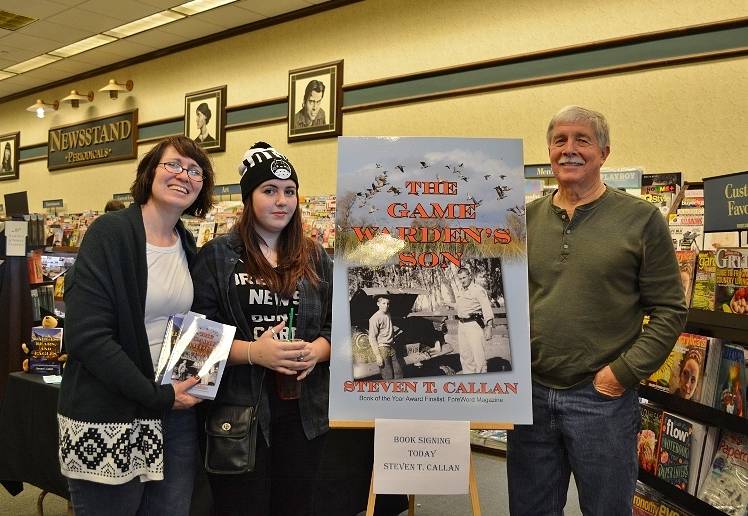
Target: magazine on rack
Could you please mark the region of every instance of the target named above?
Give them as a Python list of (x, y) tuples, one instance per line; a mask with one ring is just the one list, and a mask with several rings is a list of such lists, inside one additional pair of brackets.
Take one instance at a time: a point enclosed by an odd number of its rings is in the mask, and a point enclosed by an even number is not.
[(185, 324), (186, 320), (182, 321), (182, 328), (181, 333), (173, 348), (163, 375), (161, 383), (166, 384), (176, 381), (182, 381), (192, 376), (199, 376), (201, 381), (187, 392), (197, 397), (207, 399), (215, 399), (236, 330), (234, 326), (226, 325), (200, 317), (193, 317), (190, 323)]

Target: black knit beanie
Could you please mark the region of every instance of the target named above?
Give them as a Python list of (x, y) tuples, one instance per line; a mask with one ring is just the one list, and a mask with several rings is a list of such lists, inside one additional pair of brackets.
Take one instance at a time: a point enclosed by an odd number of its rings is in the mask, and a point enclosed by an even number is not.
[(256, 187), (267, 180), (276, 179), (284, 180), (289, 179), (293, 181), (298, 189), (298, 180), (296, 172), (293, 166), (287, 158), (266, 142), (257, 142), (245, 153), (238, 168), (241, 177), (240, 184), (243, 203)]

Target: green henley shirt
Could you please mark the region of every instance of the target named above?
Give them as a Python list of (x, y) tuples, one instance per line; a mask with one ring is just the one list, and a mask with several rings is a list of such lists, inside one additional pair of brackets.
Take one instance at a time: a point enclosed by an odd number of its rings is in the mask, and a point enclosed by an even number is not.
[[(571, 221), (564, 210), (552, 204), (552, 194), (534, 201), (527, 206), (529, 297), (531, 320), (532, 379), (547, 387), (565, 389), (591, 381), (597, 371), (609, 364), (617, 379), (626, 387), (632, 387), (656, 370), (667, 357), (685, 324), (687, 310), (674, 251), (666, 222), (657, 208), (648, 202), (609, 187), (596, 201), (576, 208)], [(650, 324), (642, 332), (642, 321), (645, 314), (650, 314)]]

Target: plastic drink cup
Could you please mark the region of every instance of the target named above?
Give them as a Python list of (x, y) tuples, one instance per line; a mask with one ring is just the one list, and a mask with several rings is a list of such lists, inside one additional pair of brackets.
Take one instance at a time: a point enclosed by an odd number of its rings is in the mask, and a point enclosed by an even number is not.
[[(276, 395), (282, 400), (290, 400), (299, 399), (301, 391), (301, 386), (302, 382), (298, 381), (298, 373), (291, 375), (283, 374), (285, 373), (275, 372)], [(286, 342), (300, 341), (303, 339), (292, 339)]]

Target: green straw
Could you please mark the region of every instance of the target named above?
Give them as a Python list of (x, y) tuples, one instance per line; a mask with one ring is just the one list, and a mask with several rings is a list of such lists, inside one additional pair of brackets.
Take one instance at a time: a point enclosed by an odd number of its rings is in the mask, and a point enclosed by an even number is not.
[(290, 309), (288, 321), (289, 335), (291, 335), (291, 339), (293, 339), (295, 335), (294, 334), (293, 325), (294, 309), (292, 306)]

